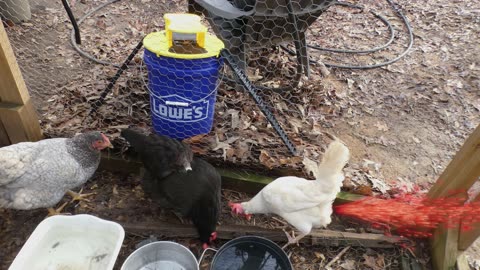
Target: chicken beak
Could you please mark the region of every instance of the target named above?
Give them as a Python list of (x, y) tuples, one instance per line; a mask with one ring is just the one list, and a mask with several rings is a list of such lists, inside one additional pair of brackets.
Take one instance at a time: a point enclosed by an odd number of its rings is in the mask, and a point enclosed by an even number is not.
[(114, 148), (109, 139), (102, 133), (101, 135), (103, 138), (104, 144), (105, 142), (105, 147), (113, 149)]

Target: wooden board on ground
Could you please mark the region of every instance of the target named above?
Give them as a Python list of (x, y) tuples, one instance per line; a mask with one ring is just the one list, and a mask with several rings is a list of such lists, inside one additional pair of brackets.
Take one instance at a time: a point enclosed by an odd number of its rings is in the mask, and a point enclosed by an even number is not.
[[(400, 237), (386, 236), (381, 234), (361, 233), (342, 232), (326, 230), (313, 230), (311, 234), (304, 238), (299, 242), (313, 245), (332, 246), (358, 246), (374, 248), (394, 248), (396, 244), (402, 239)], [(192, 225), (178, 224), (174, 224), (165, 222), (145, 223), (138, 223), (132, 224), (119, 222), (127, 232), (149, 235), (153, 233), (170, 237), (197, 237), (196, 229)], [(217, 227), (218, 238), (228, 240), (247, 235), (254, 235), (268, 238), (273, 241), (282, 242), (286, 242), (287, 238), (282, 230), (275, 230), (263, 228), (255, 226), (237, 225), (224, 225)]]
[[(258, 192), (267, 184), (274, 180), (273, 178), (254, 174), (253, 173), (239, 172), (227, 169), (217, 168), (218, 171), (222, 177), (222, 189), (229, 189), (253, 194)], [(142, 166), (142, 163), (136, 160), (127, 160), (120, 157), (104, 154), (103, 153), (99, 169), (103, 169), (116, 172), (133, 173), (139, 173)], [(362, 199), (365, 196), (344, 192), (337, 193), (337, 198), (334, 204), (337, 204), (355, 201)]]

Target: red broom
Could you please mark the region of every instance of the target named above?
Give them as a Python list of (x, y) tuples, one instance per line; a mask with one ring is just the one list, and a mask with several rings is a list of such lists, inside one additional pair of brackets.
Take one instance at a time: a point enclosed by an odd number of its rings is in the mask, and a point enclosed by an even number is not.
[(430, 237), (435, 229), (441, 226), (451, 227), (455, 226), (461, 222), (461, 230), (468, 230), (472, 229), (473, 224), (480, 222), (480, 202), (464, 203), (464, 198), (454, 197), (449, 197), (438, 199), (429, 199), (426, 194), (417, 195), (409, 194), (390, 199), (383, 199), (372, 197), (334, 207), (335, 212), (340, 215), (346, 216), (361, 220), (370, 223), (373, 227), (382, 229), (387, 233), (394, 229), (401, 235), (408, 237), (419, 238), (423, 238)]

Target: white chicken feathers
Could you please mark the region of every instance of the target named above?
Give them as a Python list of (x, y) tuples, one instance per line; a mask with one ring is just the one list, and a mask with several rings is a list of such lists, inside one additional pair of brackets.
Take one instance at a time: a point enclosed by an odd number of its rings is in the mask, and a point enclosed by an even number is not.
[(331, 222), (332, 204), (337, 194), (340, 190), (344, 177), (342, 170), (349, 159), (349, 149), (339, 141), (335, 141), (330, 144), (325, 153), (322, 162), (314, 173), (316, 180), (307, 180), (302, 178), (290, 176), (278, 178), (265, 187), (253, 198), (250, 201), (241, 203), (241, 205), (245, 214), (266, 213), (273, 213), (279, 215), (303, 234), (309, 234), (312, 228), (317, 228), (324, 227)]
[(100, 161), (100, 151), (106, 147), (111, 147), (111, 143), (106, 136), (99, 132), (87, 132), (71, 138), (61, 138), (47, 139), (36, 142), (24, 142), (0, 148), (0, 208), (8, 208), (26, 210), (53, 206), (60, 201), (66, 192), (85, 183), (95, 173)]

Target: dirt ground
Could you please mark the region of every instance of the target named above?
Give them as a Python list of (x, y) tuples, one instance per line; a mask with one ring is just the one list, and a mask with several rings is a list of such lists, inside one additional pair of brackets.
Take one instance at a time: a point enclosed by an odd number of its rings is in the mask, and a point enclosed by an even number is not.
[[(64, 212), (74, 214), (86, 213), (123, 224), (145, 223), (159, 221), (171, 222), (173, 224), (179, 224), (180, 222), (173, 213), (161, 209), (143, 195), (139, 175), (131, 174), (113, 173), (105, 171), (99, 171), (92, 180), (85, 185), (84, 193), (95, 192), (90, 202), (70, 203)], [(7, 269), (26, 240), (41, 220), (45, 218), (47, 211), (43, 209), (32, 211), (3, 210), (0, 214), (0, 241), (1, 245), (0, 256), (0, 269)], [(391, 249), (376, 249), (361, 247), (351, 247), (337, 263), (332, 264), (332, 269), (400, 269), (401, 256), (411, 257), (410, 252), (399, 247)], [(329, 247), (301, 245), (288, 247), (286, 251), (294, 265), (294, 269), (319, 269), (331, 261), (345, 247)], [(223, 189), (223, 203), (220, 225), (239, 224), (251, 224), (271, 229), (284, 227), (283, 223), (261, 215), (255, 216), (250, 222), (231, 215), (226, 201), (239, 201), (249, 198), (251, 195)], [(134, 251), (137, 244), (143, 240), (148, 239), (152, 236), (146, 233), (130, 232), (127, 229), (124, 241), (114, 269), (119, 269), (126, 257)], [(201, 252), (201, 246), (199, 240), (187, 238), (175, 238), (159, 235), (151, 235), (158, 240), (170, 240), (178, 242), (190, 248), (198, 258)], [(355, 231), (360, 232), (369, 228), (359, 226), (354, 223), (342, 223), (335, 217), (329, 228), (340, 231)], [(428, 257), (425, 253), (425, 245), (419, 242), (415, 252), (420, 264), (428, 268)], [(212, 257), (208, 255), (201, 269), (207, 269)], [(227, 241), (218, 240), (212, 247), (217, 248)], [(60, 204), (70, 199), (66, 196)]]
[[(267, 123), (247, 94), (235, 92), (223, 85), (217, 99), (214, 131), (193, 143), (198, 154), (208, 157), (215, 165), (239, 167), (271, 175), (286, 174), (308, 175), (302, 164), (305, 157), (314, 160), (318, 159), (331, 134), (343, 140), (351, 150), (352, 158), (346, 170), (345, 190), (355, 191), (365, 185), (378, 194), (397, 186), (411, 187), (416, 183), (427, 189), (437, 178), (467, 137), (480, 122), (480, 53), (479, 40), (480, 5), (479, 1), (416, 0), (398, 2), (413, 27), (414, 46), (407, 56), (387, 67), (365, 70), (346, 70), (331, 68), (328, 77), (321, 73), (321, 68), (312, 65), (312, 77), (302, 81), (302, 86), (289, 94), (266, 93), (264, 97), (271, 103), (279, 120), (299, 147), (301, 158), (291, 157)], [(32, 5), (32, 21), (6, 29), (29, 89), (39, 112), (43, 130), (50, 137), (70, 135), (84, 129), (99, 128), (116, 138), (121, 127), (132, 124), (149, 126), (148, 94), (144, 92), (141, 77), (145, 75), (141, 69), (131, 69), (124, 74), (95, 118), (85, 120), (91, 100), (96, 100), (116, 68), (94, 64), (74, 51), (69, 42), (71, 26), (60, 4), (45, 0), (33, 0)], [(166, 11), (182, 11), (185, 7), (184, 2), (139, 0), (135, 1), (120, 1), (86, 20), (81, 26), (83, 42), (81, 48), (99, 58), (120, 64), (142, 35), (163, 28), (162, 14)], [(367, 12), (355, 12), (348, 8), (335, 6), (322, 15), (308, 33), (309, 41), (324, 47), (349, 48), (369, 48), (384, 42), (388, 32), (385, 26), (377, 21)], [(311, 52), (312, 58), (328, 63), (352, 63), (356, 65), (377, 63), (401, 53), (408, 43), (405, 28), (385, 1), (354, 1), (387, 16), (396, 28), (397, 34), (393, 44), (387, 51), (371, 56)], [(31, 213), (6, 211), (13, 223), (2, 221), (4, 226), (11, 229), (20, 224), (30, 224), (16, 231), (9, 252), (16, 252), (45, 213), (40, 211)], [(100, 209), (95, 215), (116, 220), (133, 210), (150, 215), (159, 209), (137, 209), (134, 203), (125, 209), (112, 212)], [(113, 180), (100, 172), (96, 178), (121, 188), (124, 183), (125, 193), (135, 189), (135, 181)], [(100, 1), (76, 1), (73, 9), (78, 18)], [(467, 252), (471, 261), (480, 260), (480, 242)], [(145, 236), (126, 235), (130, 245), (120, 256), (125, 256), (135, 242)], [(243, 126), (233, 129), (234, 114)], [(337, 252), (319, 249), (327, 258)], [(110, 200), (100, 197), (94, 199), (101, 205)], [(301, 104), (301, 109), (291, 109), (290, 104)], [(307, 253), (307, 249), (297, 248), (300, 254)], [(362, 250), (358, 264), (364, 262)], [(121, 141), (115, 140), (116, 145), (121, 145)]]

